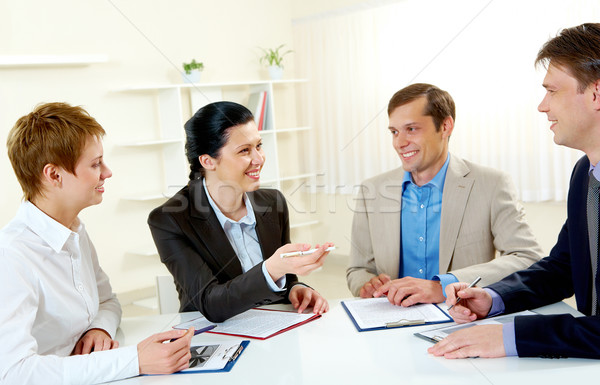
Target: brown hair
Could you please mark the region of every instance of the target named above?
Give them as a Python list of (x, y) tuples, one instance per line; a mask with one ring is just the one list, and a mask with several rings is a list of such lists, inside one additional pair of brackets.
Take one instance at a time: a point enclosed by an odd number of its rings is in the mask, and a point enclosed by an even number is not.
[(583, 93), (588, 86), (600, 78), (600, 24), (596, 23), (586, 23), (575, 27), (564, 29), (555, 37), (546, 42), (539, 51), (535, 63), (537, 65), (542, 64), (546, 67), (551, 64), (557, 65), (568, 71), (578, 82), (578, 92)]
[(423, 115), (432, 117), (437, 131), (439, 131), (444, 120), (449, 116), (455, 121), (455, 104), (449, 93), (431, 84), (419, 83), (415, 83), (404, 88), (398, 91), (393, 95), (388, 104), (388, 117), (398, 107), (409, 103), (421, 97), (426, 97), (427, 104)]
[(84, 148), (86, 141), (91, 137), (101, 138), (105, 134), (104, 130), (90, 114), (79, 106), (71, 106), (65, 103), (47, 103), (39, 105), (30, 113), (20, 118), (9, 132), (7, 141), (8, 155), (11, 163), (24, 194), (25, 200), (31, 200), (44, 192), (42, 190), (41, 175), (46, 164), (53, 164), (63, 168), (69, 172), (75, 175), (75, 167)]

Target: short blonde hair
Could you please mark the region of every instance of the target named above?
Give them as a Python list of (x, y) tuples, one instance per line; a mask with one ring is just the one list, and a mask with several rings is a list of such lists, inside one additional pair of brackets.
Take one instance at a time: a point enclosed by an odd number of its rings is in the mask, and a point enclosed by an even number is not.
[(43, 193), (41, 175), (46, 164), (53, 164), (63, 168), (69, 172), (75, 174), (75, 168), (87, 141), (91, 137), (102, 138), (105, 132), (101, 125), (81, 107), (62, 103), (47, 103), (39, 105), (30, 113), (20, 118), (9, 132), (7, 141), (8, 155), (12, 166), (23, 191), (25, 200), (31, 200)]

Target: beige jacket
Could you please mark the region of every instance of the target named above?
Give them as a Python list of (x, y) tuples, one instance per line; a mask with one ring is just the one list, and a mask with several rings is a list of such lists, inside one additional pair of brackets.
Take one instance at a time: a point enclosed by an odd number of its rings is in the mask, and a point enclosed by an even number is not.
[[(515, 271), (528, 267), (542, 257), (542, 251), (525, 219), (522, 205), (517, 201), (515, 188), (509, 176), (503, 172), (480, 166), (451, 155), (443, 190), (440, 231), (439, 260), (439, 273), (453, 273), (459, 281), (469, 282), (481, 275), (480, 286), (490, 284)], [(367, 180), (362, 184), (358, 194), (352, 228), (350, 264), (347, 270), (347, 280), (350, 291), (357, 297), (362, 286), (374, 276), (383, 273), (397, 279), (399, 274), (401, 205), (402, 185), (404, 171), (399, 168)]]

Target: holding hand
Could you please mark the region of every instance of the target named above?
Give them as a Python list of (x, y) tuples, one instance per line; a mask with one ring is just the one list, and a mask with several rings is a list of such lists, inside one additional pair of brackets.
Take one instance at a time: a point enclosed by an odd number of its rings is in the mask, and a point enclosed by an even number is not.
[(97, 328), (95, 329), (91, 329), (84, 333), (75, 346), (71, 355), (89, 354), (93, 351), (100, 351), (118, 348), (119, 344), (118, 341), (112, 339), (106, 331)]
[[(194, 327), (187, 330), (173, 330), (153, 335), (139, 343), (137, 346), (138, 353), (139, 369), (140, 374), (168, 374), (188, 368), (191, 356), (190, 349), (191, 340), (194, 334)], [(172, 342), (164, 343), (172, 339), (177, 339)]]
[(325, 298), (321, 296), (318, 292), (311, 288), (301, 285), (295, 285), (290, 291), (288, 298), (295, 309), (298, 309), (298, 313), (302, 313), (306, 308), (312, 306), (314, 314), (321, 314), (327, 312), (329, 309), (329, 305)]
[(305, 251), (310, 249), (310, 245), (306, 244), (287, 244), (281, 247), (269, 258), (265, 262), (266, 268), (273, 280), (277, 281), (286, 274), (306, 275), (323, 265), (325, 258), (329, 252), (325, 249), (334, 245), (331, 243), (326, 243), (318, 247), (314, 253), (302, 256), (297, 256), (285, 258), (280, 258), (280, 254), (297, 251)]
[(379, 287), (373, 294), (373, 297), (379, 297), (387, 293), (387, 297), (390, 303), (407, 307), (419, 303), (436, 303), (443, 302), (445, 298), (443, 294), (442, 287), (440, 281), (427, 280), (411, 277), (403, 277), (403, 278), (392, 280)]
[(374, 292), (386, 283), (391, 281), (390, 275), (384, 274), (380, 274), (380, 275), (373, 277), (370, 281), (366, 282), (360, 290), (359, 294), (361, 298), (369, 298), (374, 297)]
[[(468, 288), (469, 284), (462, 282), (447, 285), (446, 290), (447, 299), (445, 303), (449, 306), (456, 304), (449, 312), (455, 322), (462, 323), (471, 322), (486, 317), (490, 310), (492, 305), (492, 299), (490, 294), (483, 289), (476, 287)], [(460, 302), (456, 305), (457, 297), (461, 298)]]
[(436, 356), (443, 356), (450, 359), (460, 358), (475, 357), (492, 358), (503, 357), (506, 355), (504, 347), (503, 338), (502, 325), (480, 325), (471, 327), (454, 332), (444, 339), (428, 349), (428, 352)]

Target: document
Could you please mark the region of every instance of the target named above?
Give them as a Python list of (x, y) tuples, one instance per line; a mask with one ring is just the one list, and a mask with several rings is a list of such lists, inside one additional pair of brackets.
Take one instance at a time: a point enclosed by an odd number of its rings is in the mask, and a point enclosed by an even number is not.
[(515, 316), (528, 315), (535, 315), (536, 313), (529, 311), (523, 311), (521, 312), (489, 318), (484, 319), (464, 324), (458, 324), (454, 323), (450, 325), (439, 328), (436, 328), (413, 334), (416, 336), (431, 342), (436, 343), (447, 337), (450, 334), (456, 331), (478, 325), (495, 324), (502, 324), (509, 323), (514, 321)]
[[(311, 321), (320, 317), (320, 315), (310, 314), (299, 314), (295, 312), (283, 311), (267, 309), (251, 309), (220, 323), (216, 323), (216, 327), (208, 332), (209, 333), (232, 335), (260, 339), (266, 339)], [(177, 329), (186, 329), (190, 327), (197, 329), (204, 328), (213, 324), (204, 317), (199, 318), (174, 326)]]
[(189, 368), (177, 373), (204, 372), (222, 372), (230, 371), (237, 359), (248, 345), (250, 341), (235, 340), (237, 341), (228, 341), (216, 344), (204, 345), (196, 345), (192, 339), (192, 344), (190, 348), (191, 357), (189, 363)]
[(420, 304), (407, 307), (397, 306), (390, 303), (386, 297), (379, 298), (359, 299), (342, 301), (342, 305), (359, 331), (375, 330), (388, 328), (420, 325), (446, 322), (450, 322), (451, 318), (435, 304)]

